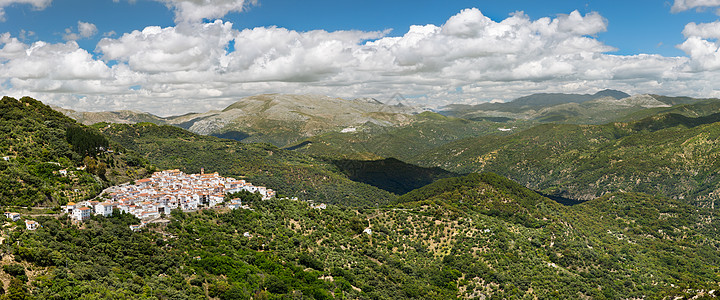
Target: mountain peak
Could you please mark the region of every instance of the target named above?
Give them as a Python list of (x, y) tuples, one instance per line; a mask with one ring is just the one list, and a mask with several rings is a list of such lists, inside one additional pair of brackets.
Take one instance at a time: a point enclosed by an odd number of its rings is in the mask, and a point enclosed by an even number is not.
[(605, 89), (598, 92), (593, 95), (597, 98), (606, 97), (611, 97), (616, 99), (620, 99), (630, 97), (631, 95), (621, 91), (609, 89)]

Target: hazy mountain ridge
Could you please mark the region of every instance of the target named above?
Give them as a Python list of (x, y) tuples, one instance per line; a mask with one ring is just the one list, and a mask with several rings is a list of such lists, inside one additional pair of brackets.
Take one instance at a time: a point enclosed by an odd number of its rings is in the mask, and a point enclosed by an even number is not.
[(386, 105), (374, 99), (362, 98), (351, 100), (314, 95), (265, 94), (244, 98), (220, 111), (210, 111), (202, 113), (192, 113), (162, 118), (150, 114), (126, 111), (118, 112), (75, 112), (71, 110), (62, 110), (66, 115), (73, 117), (86, 124), (101, 122), (120, 123), (130, 123), (147, 122), (177, 126), (199, 134), (242, 138), (243, 142), (268, 142), (282, 147), (302, 139), (331, 131), (339, 131), (348, 127), (358, 127), (368, 124), (383, 126), (403, 125), (412, 122), (412, 115), (423, 110), (409, 106)]
[[(340, 133), (344, 130), (368, 132), (375, 135), (383, 131), (393, 131), (397, 128), (412, 128), (418, 122), (428, 123), (428, 119), (416, 116), (424, 109), (403, 105), (386, 105), (373, 98), (359, 98), (351, 100), (314, 95), (267, 94), (247, 97), (221, 110), (167, 117), (160, 117), (150, 114), (131, 111), (105, 112), (77, 112), (65, 109), (60, 110), (84, 124), (102, 122), (131, 124), (141, 122), (172, 125), (197, 133), (247, 142), (268, 142), (280, 147), (289, 147), (307, 139)], [(685, 97), (670, 97), (654, 95), (630, 95), (616, 90), (605, 90), (592, 94), (538, 94), (522, 97), (507, 103), (486, 103), (475, 105), (449, 105), (442, 114), (476, 121), (508, 123), (481, 132), (493, 134), (493, 129), (514, 126), (524, 128), (537, 123), (600, 124), (616, 121), (627, 121), (649, 116), (657, 112), (670, 110), (675, 105), (691, 105), (712, 101)], [(365, 157), (372, 159), (394, 155), (387, 153), (377, 153), (370, 151)], [(437, 128), (444, 126), (442, 119), (434, 118), (438, 123)], [(470, 136), (457, 135), (456, 139)], [(494, 126), (481, 125), (490, 128)]]
[(131, 124), (143, 122), (149, 122), (157, 124), (166, 124), (164, 118), (148, 113), (129, 110), (97, 112), (82, 112), (69, 109), (52, 106), (52, 108), (85, 125), (90, 125), (101, 122), (124, 124)]
[(504, 118), (508, 120), (522, 120), (543, 123), (591, 124), (602, 124), (615, 121), (626, 121), (639, 119), (634, 114), (645, 117), (676, 105), (690, 105), (707, 101), (712, 101), (712, 99), (698, 99), (686, 97), (673, 97), (645, 94), (631, 96), (623, 92), (611, 90), (605, 90), (592, 95), (566, 94), (536, 94), (519, 98), (513, 101), (505, 103), (486, 103), (475, 105), (449, 105), (441, 112), (444, 114), (474, 120), (494, 118)]

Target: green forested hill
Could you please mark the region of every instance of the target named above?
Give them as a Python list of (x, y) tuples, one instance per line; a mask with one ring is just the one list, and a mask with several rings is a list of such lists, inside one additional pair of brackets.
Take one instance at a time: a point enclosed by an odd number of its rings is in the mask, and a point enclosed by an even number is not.
[[(116, 149), (97, 131), (80, 124), (34, 99), (25, 97), (18, 100), (10, 97), (3, 97), (0, 101), (0, 162), (0, 205), (13, 205), (30, 206), (39, 204), (48, 205), (63, 204), (68, 201), (77, 201), (94, 196), (111, 183), (126, 181), (145, 173), (143, 161), (129, 153), (123, 154), (100, 151), (98, 147)], [(68, 175), (61, 175), (60, 170), (66, 170)]]
[(652, 117), (631, 123), (616, 123), (597, 126), (548, 124), (535, 127), (509, 136), (491, 136), (466, 139), (444, 145), (420, 155), (410, 161), (425, 166), (438, 166), (451, 171), (465, 173), (469, 172), (492, 171), (517, 181), (526, 186), (543, 192), (578, 199), (592, 199), (609, 192), (620, 191), (636, 191), (695, 201), (713, 207), (720, 184), (718, 158), (720, 150), (716, 142), (720, 137), (720, 123), (713, 123), (719, 116), (714, 115), (698, 118), (690, 118), (679, 115), (667, 114)]
[(521, 122), (514, 122), (510, 124), (487, 121), (473, 121), (452, 117), (447, 117), (433, 112), (424, 112), (413, 117), (413, 122), (405, 125), (389, 127), (369, 126), (361, 129), (356, 132), (334, 132), (316, 136), (309, 139), (294, 147), (295, 151), (315, 156), (345, 159), (374, 159), (394, 157), (404, 161), (431, 149), (459, 139), (488, 135), (504, 135), (508, 133), (497, 129), (515, 127), (525, 128), (529, 126)]
[(660, 101), (674, 104), (670, 107), (662, 107), (643, 110), (629, 114), (615, 120), (622, 122), (629, 122), (639, 120), (656, 115), (673, 113), (676, 114), (680, 114), (689, 117), (699, 117), (714, 114), (720, 111), (720, 99), (711, 99), (697, 100), (685, 97), (669, 97), (652, 95)]
[(236, 141), (195, 134), (177, 127), (156, 125), (149, 123), (140, 123), (135, 125), (117, 124), (110, 125), (96, 124), (110, 140), (138, 153), (161, 169), (180, 169), (189, 173), (199, 173), (202, 167), (207, 172), (218, 172), (224, 176), (232, 176), (245, 178), (254, 184), (274, 189), (281, 194), (319, 201), (356, 206), (362, 206), (388, 203), (394, 199), (396, 195), (369, 185), (355, 182), (342, 175), (336, 167), (330, 163), (286, 150), (280, 149), (269, 144), (247, 144)]
[[(311, 209), (306, 202), (278, 199), (252, 203), (253, 210), (222, 212), (208, 210), (196, 213), (173, 213), (171, 222), (167, 226), (153, 225), (146, 232), (132, 233), (126, 226), (134, 221), (132, 217), (94, 218), (80, 229), (66, 222), (43, 217), (38, 219), (44, 227), (33, 233), (20, 229), (11, 232), (0, 248), (18, 261), (20, 267), (7, 267), (4, 273), (15, 274), (15, 282), (30, 277), (30, 290), (37, 299), (98, 298), (179, 299), (305, 298), (309, 299), (352, 298), (371, 299), (526, 298), (656, 298), (699, 295), (718, 288), (720, 254), (715, 213), (677, 201), (640, 194), (616, 193), (572, 207), (561, 206), (493, 173), (442, 180), (403, 197), (400, 206), (357, 210), (331, 204), (326, 210)], [(362, 233), (368, 227), (372, 234)]]

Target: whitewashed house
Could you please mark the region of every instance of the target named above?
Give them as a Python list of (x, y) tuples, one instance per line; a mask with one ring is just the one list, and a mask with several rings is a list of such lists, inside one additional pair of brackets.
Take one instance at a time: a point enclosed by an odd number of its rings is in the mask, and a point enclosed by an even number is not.
[(10, 212), (6, 212), (4, 213), (6, 217), (7, 218), (14, 222), (15, 221), (19, 220), (21, 216), (19, 213)]
[(139, 214), (141, 215), (137, 216), (142, 220), (146, 220), (155, 219), (160, 217), (160, 214), (156, 211), (145, 211)]
[(233, 210), (241, 207), (242, 206), (241, 199), (237, 198), (235, 199), (230, 200), (230, 203), (226, 206), (229, 208)]
[(63, 211), (64, 212), (69, 214), (73, 214), (72, 213), (75, 208), (76, 204), (73, 202), (68, 202), (66, 205), (61, 207)]
[(26, 229), (29, 230), (35, 230), (40, 227), (38, 222), (31, 220), (25, 220)]
[(108, 217), (112, 215), (114, 206), (112, 203), (108, 202), (101, 202), (103, 203), (96, 204), (95, 207), (95, 213), (96, 215), (100, 215), (106, 217)]
[(214, 195), (210, 195), (209, 198), (209, 207), (213, 207), (222, 204), (224, 200), (224, 196), (221, 194), (216, 194)]
[(92, 211), (90, 208), (86, 207), (81, 207), (74, 210), (73, 209), (73, 214), (72, 218), (78, 221), (83, 221), (89, 219), (91, 216)]

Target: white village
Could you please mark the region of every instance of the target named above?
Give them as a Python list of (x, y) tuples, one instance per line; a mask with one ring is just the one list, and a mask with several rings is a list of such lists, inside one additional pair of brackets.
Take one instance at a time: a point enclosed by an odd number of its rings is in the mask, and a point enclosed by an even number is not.
[[(226, 195), (243, 191), (259, 194), (264, 201), (276, 196), (275, 191), (262, 186), (256, 186), (249, 182), (229, 177), (222, 177), (217, 173), (205, 174), (203, 169), (200, 174), (186, 174), (177, 169), (154, 172), (150, 178), (141, 179), (131, 183), (111, 187), (105, 190), (106, 201), (89, 200), (76, 203), (70, 202), (61, 207), (63, 213), (67, 214), (75, 222), (81, 223), (94, 215), (107, 217), (112, 215), (115, 211), (131, 214), (140, 219), (142, 223), (138, 225), (131, 225), (130, 229), (136, 232), (150, 222), (161, 220), (163, 215), (169, 215), (172, 210), (179, 209), (185, 212), (189, 212), (205, 209), (224, 207), (231, 209), (236, 209), (240, 208), (249, 209), (248, 205), (243, 205), (241, 199), (235, 198), (224, 204)], [(27, 230), (34, 230), (40, 226), (37, 222), (28, 219), (26, 226)], [(20, 219), (20, 213), (6, 212), (5, 216), (13, 221)]]
[[(133, 183), (128, 183), (107, 188), (102, 195), (95, 197), (105, 201), (89, 200), (76, 203), (70, 202), (61, 207), (61, 214), (66, 215), (76, 224), (80, 224), (94, 216), (111, 217), (114, 212), (127, 213), (139, 218), (142, 223), (129, 226), (132, 231), (140, 231), (150, 223), (163, 223), (168, 222), (167, 216), (174, 210), (178, 209), (184, 212), (191, 212), (207, 209), (245, 209), (254, 210), (239, 198), (230, 199), (225, 201), (227, 195), (244, 191), (260, 195), (260, 200), (267, 200), (276, 197), (276, 191), (262, 186), (256, 186), (249, 182), (229, 177), (222, 177), (217, 172), (206, 174), (202, 168), (200, 174), (187, 174), (177, 169), (154, 172), (151, 177), (138, 180)], [(29, 219), (24, 220), (26, 230), (34, 231), (42, 226), (39, 222)], [(23, 214), (16, 212), (5, 212), (4, 216), (10, 221), (15, 222), (23, 219)], [(308, 202), (310, 209), (325, 210), (328, 206), (323, 203), (315, 203), (311, 200), (302, 200)], [(297, 197), (283, 199), (299, 201)]]

